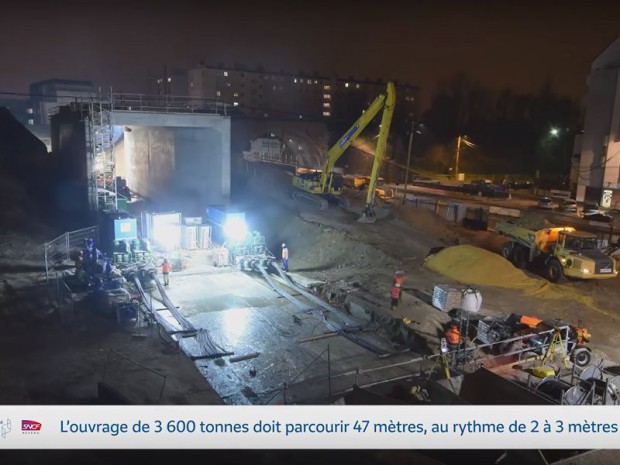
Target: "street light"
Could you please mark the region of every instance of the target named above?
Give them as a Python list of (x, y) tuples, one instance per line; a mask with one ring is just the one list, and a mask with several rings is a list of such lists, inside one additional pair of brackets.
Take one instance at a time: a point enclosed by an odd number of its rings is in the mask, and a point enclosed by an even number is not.
[[(566, 144), (570, 129), (568, 128), (564, 128), (552, 127), (549, 131), (549, 136), (556, 139), (560, 139), (560, 143), (558, 143), (558, 149), (560, 152), (559, 160), (563, 171), (562, 176), (562, 185), (566, 184), (566, 175), (564, 171), (567, 167), (566, 166)], [(570, 177), (570, 166), (568, 170), (568, 174)]]
[(459, 163), (461, 143), (462, 143), (469, 147), (476, 147), (476, 145), (469, 141), (467, 135), (462, 135), (464, 136), (459, 135), (457, 141), (455, 157), (455, 165), (454, 174), (455, 180), (458, 180), (459, 168)]

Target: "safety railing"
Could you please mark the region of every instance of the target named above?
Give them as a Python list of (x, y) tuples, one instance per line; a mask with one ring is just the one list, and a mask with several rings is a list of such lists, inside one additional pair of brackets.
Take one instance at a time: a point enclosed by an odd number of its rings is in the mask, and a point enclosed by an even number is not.
[(113, 102), (114, 110), (125, 111), (156, 112), (183, 113), (200, 113), (222, 115), (226, 116), (229, 112), (229, 104), (219, 101), (201, 99), (188, 96), (156, 95), (137, 94), (129, 93), (113, 93)]
[[(329, 350), (322, 351), (295, 379), (285, 383), (281, 387), (262, 394), (271, 395), (267, 404), (276, 399), (282, 399), (282, 403), (296, 403), (295, 390), (307, 391), (304, 386), (309, 383), (315, 386), (324, 386), (317, 390), (329, 395), (305, 400), (303, 392), (299, 397), (305, 403), (326, 403), (343, 396), (357, 388), (366, 388), (414, 378), (421, 380), (428, 380), (436, 370), (458, 368), (462, 371), (479, 368), (483, 361), (493, 365), (494, 360), (514, 356), (520, 361), (525, 354), (535, 351), (543, 358), (554, 344), (551, 336), (559, 330), (565, 355), (569, 357), (568, 348), (569, 326), (563, 326), (536, 333), (526, 334), (486, 344), (473, 343), (469, 346), (441, 354), (424, 355), (406, 360), (372, 367), (361, 367), (338, 373), (332, 375), (331, 364), (328, 358), (327, 377), (320, 376), (295, 382), (303, 372), (307, 371), (309, 366), (322, 360)], [(548, 340), (534, 349), (526, 344), (521, 348), (495, 354), (493, 349), (497, 346), (511, 344), (517, 347), (519, 343), (536, 336), (543, 336), (549, 334)], [(377, 374), (396, 368), (400, 369), (401, 373), (395, 376), (382, 376)], [(558, 345), (555, 350), (561, 350)]]

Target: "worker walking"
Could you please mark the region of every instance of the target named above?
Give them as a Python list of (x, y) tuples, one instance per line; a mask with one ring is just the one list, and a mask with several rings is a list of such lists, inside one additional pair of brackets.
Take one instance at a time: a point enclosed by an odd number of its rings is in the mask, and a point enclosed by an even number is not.
[(285, 243), (282, 243), (282, 256), (281, 254), (282, 260), (282, 269), (287, 272), (288, 272), (288, 260), (289, 256), (288, 249)]
[(169, 285), (169, 275), (171, 271), (171, 265), (167, 259), (168, 258), (164, 258), (162, 265), (162, 271), (164, 283), (164, 287)]

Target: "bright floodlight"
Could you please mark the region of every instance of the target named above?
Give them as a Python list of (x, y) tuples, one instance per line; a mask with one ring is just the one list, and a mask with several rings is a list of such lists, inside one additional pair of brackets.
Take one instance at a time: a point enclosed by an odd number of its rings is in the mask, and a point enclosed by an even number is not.
[(558, 136), (559, 132), (559, 129), (555, 128), (553, 128), (550, 130), (550, 134), (553, 136)]
[(159, 214), (157, 215), (153, 215), (152, 232), (152, 236), (155, 242), (166, 251), (170, 251), (179, 248), (181, 243), (181, 228), (179, 221), (178, 215), (172, 214)]
[(227, 238), (236, 241), (242, 240), (246, 237), (247, 233), (247, 227), (245, 221), (241, 218), (236, 217), (232, 217), (227, 219), (224, 227), (224, 233)]

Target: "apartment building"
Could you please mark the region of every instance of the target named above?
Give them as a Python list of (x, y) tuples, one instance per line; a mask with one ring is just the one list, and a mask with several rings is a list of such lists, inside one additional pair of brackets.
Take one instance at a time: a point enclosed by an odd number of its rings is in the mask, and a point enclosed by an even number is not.
[[(264, 69), (250, 70), (239, 67), (213, 67), (202, 64), (188, 71), (188, 92), (194, 104), (198, 104), (202, 101), (220, 101), (230, 104), (234, 113), (253, 116), (277, 118), (314, 120), (327, 118), (348, 121), (356, 118), (372, 101), (379, 94), (385, 92), (387, 82), (379, 81), (358, 80), (351, 77), (347, 79), (326, 76), (268, 72)], [(396, 83), (397, 112), (408, 120), (417, 117), (419, 89), (413, 85)]]

